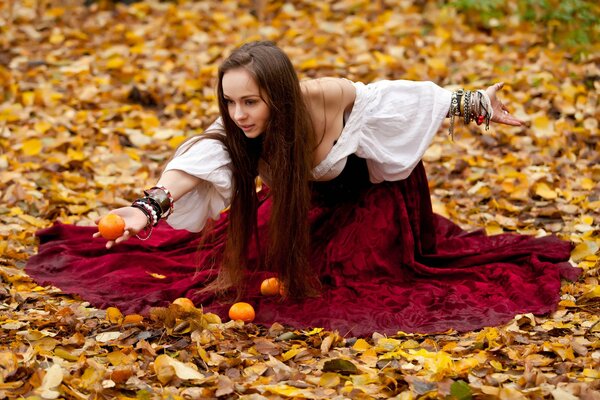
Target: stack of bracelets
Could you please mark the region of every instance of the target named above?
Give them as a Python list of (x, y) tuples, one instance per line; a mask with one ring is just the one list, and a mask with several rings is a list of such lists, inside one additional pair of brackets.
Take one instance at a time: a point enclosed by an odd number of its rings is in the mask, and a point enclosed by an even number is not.
[(146, 234), (142, 237), (135, 235), (141, 240), (147, 240), (151, 235), (153, 227), (156, 226), (161, 219), (165, 218), (173, 212), (173, 198), (169, 191), (164, 186), (156, 186), (144, 191), (145, 196), (136, 200), (132, 203), (132, 207), (140, 209), (147, 217)]
[(467, 91), (460, 89), (452, 93), (451, 102), (449, 113), (450, 119), (450, 124), (449, 133), (453, 140), (455, 116), (463, 116), (465, 125), (472, 121), (474, 121), (479, 125), (485, 122), (485, 127), (488, 131), (490, 121), (493, 116), (493, 112), (489, 96), (483, 90), (471, 91)]

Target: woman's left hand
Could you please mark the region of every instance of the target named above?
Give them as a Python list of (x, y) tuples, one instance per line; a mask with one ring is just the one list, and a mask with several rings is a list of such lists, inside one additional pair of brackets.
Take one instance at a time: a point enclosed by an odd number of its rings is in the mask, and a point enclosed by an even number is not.
[(504, 83), (497, 83), (484, 90), (488, 95), (490, 99), (493, 112), (492, 122), (515, 126), (520, 126), (525, 125), (525, 121), (520, 120), (515, 117), (511, 115), (507, 108), (497, 96), (497, 91), (503, 87)]

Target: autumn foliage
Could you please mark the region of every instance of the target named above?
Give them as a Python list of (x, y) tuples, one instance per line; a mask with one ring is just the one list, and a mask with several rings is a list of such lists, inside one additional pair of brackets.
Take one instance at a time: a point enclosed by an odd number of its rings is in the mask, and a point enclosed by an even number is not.
[[(598, 252), (600, 248), (600, 99), (600, 52), (597, 36), (572, 48), (564, 44), (579, 28), (594, 36), (598, 26), (597, 3), (578, 0), (541, 2), (338, 0), (280, 2), (244, 1), (142, 1), (129, 5), (100, 1), (85, 8), (80, 0), (62, 2), (13, 0), (0, 3), (0, 356), (0, 398), (257, 398), (409, 398), (596, 399), (600, 394), (600, 297)], [(366, 82), (381, 79), (431, 80), (445, 87), (476, 89), (497, 81), (507, 82), (501, 96), (515, 116), (528, 122), (526, 128), (492, 127), (490, 131), (458, 125), (452, 142), (442, 128), (425, 156), (435, 211), (468, 228), (483, 228), (490, 234), (509, 232), (537, 235), (555, 234), (574, 243), (571, 262), (584, 270), (580, 281), (563, 285), (557, 311), (546, 316), (518, 315), (508, 325), (459, 334), (452, 331), (431, 335), (402, 333), (387, 338), (375, 332), (370, 337), (354, 338), (315, 327), (295, 331), (276, 323), (269, 327), (221, 319), (198, 308), (173, 304), (152, 310), (151, 315), (124, 315), (114, 307), (103, 311), (51, 287), (40, 287), (23, 273), (23, 265), (36, 249), (35, 231), (56, 221), (91, 226), (102, 216), (140, 196), (141, 188), (153, 186), (164, 164), (183, 140), (199, 133), (216, 117), (215, 80), (218, 61), (241, 42), (256, 39), (274, 39), (291, 57), (301, 78), (331, 75)], [(531, 19), (518, 13), (519, 4), (537, 6)]]

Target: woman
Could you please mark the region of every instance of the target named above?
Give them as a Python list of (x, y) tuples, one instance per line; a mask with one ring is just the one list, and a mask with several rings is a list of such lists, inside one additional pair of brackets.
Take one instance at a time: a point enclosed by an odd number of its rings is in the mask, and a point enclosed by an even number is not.
[[(206, 308), (223, 314), (230, 303), (214, 294), (232, 291), (256, 304), (259, 323), (283, 322), (296, 326), (320, 326), (360, 335), (373, 332), (464, 330), (507, 321), (518, 312), (547, 312), (555, 308), (561, 277), (576, 278), (579, 273), (567, 263), (571, 245), (552, 237), (539, 239), (516, 235), (485, 236), (480, 232), (466, 233), (450, 222), (432, 213), (426, 177), (420, 159), (446, 116), (451, 118), (451, 131), (456, 119), (521, 126), (522, 122), (510, 115), (495, 94), (503, 85), (498, 83), (482, 91), (448, 91), (428, 82), (384, 81), (366, 85), (342, 79), (328, 78), (299, 82), (289, 58), (271, 42), (254, 42), (242, 46), (220, 65), (217, 90), (221, 117), (202, 136), (183, 145), (168, 164), (157, 185), (130, 206), (112, 211), (125, 219), (126, 229), (122, 237), (105, 244), (112, 252), (98, 257), (98, 249), (75, 248), (71, 229), (60, 225), (41, 235), (40, 253), (29, 262), (28, 271), (33, 277), (79, 294), (100, 306), (116, 305), (136, 312), (186, 294)], [(286, 287), (286, 301), (257, 297), (258, 281), (267, 275), (277, 275)], [(75, 266), (90, 265), (97, 269), (92, 278), (104, 280), (94, 293), (80, 288), (87, 273), (73, 273)], [(190, 251), (199, 243), (194, 237), (157, 224), (164, 216), (172, 227), (194, 232), (204, 231), (195, 263)], [(147, 239), (150, 246), (124, 247), (132, 236)], [(144, 267), (151, 276), (166, 276), (168, 280), (156, 283), (143, 274)], [(114, 294), (114, 286), (125, 285), (132, 293)], [(260, 176), (268, 188), (257, 193), (256, 179)], [(204, 229), (208, 219), (218, 220), (211, 229)], [(62, 277), (78, 275), (71, 283), (62, 281)], [(154, 263), (160, 255), (168, 255), (161, 264)], [(57, 247), (69, 254), (57, 258)], [(200, 265), (193, 275), (189, 272), (190, 265)], [(354, 311), (341, 308), (349, 301)]]

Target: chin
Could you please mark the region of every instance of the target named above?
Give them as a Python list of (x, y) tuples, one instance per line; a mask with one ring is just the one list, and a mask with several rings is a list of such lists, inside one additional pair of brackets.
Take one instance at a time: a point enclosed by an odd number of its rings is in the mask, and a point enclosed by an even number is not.
[(261, 131), (253, 131), (251, 132), (244, 132), (245, 136), (248, 138), (253, 139), (258, 137), (262, 135), (263, 132)]

